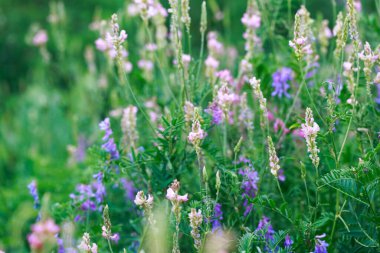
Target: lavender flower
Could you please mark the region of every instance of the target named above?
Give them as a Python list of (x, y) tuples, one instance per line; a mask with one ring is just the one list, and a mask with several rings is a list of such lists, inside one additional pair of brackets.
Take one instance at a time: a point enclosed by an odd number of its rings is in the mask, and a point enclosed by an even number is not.
[(135, 187), (134, 186), (133, 182), (126, 179), (126, 178), (119, 179), (122, 186), (125, 191), (125, 196), (127, 200), (133, 201), (135, 198), (135, 196), (137, 191)]
[(376, 85), (377, 89), (377, 97), (375, 98), (375, 102), (380, 105), (380, 84), (378, 84)]
[(223, 220), (223, 216), (222, 205), (218, 203), (216, 203), (214, 207), (214, 214), (212, 218), (211, 217), (212, 228), (212, 232), (214, 232), (222, 228), (222, 226), (221, 221)]
[(258, 188), (257, 184), (259, 180), (259, 176), (257, 171), (255, 171), (251, 163), (249, 163), (249, 164), (246, 168), (242, 169), (239, 170), (239, 174), (243, 176), (243, 180), (241, 186), (242, 191), (243, 189), (242, 197), (244, 201), (243, 203), (244, 209), (245, 207), (244, 216), (250, 215), (249, 214), (254, 206), (248, 202), (250, 198), (254, 198), (256, 195)]
[(278, 96), (280, 99), (283, 96), (290, 98), (290, 96), (287, 90), (291, 87), (290, 86), (288, 82), (293, 80), (294, 76), (292, 69), (285, 67), (283, 67), (275, 72), (272, 76), (273, 81), (272, 86), (274, 90), (271, 95), (274, 96)]
[(40, 204), (37, 188), (36, 181), (34, 180), (27, 186), (28, 188), (30, 193), (34, 200), (34, 208), (37, 209), (39, 208)]
[[(76, 189), (77, 193), (70, 194), (70, 198), (73, 200), (74, 204), (79, 204), (81, 212), (92, 211), (101, 211), (102, 209), (101, 203), (102, 203), (106, 194), (106, 190), (104, 185), (102, 182), (103, 178), (103, 174), (100, 172), (93, 176), (96, 180), (90, 184), (86, 185), (87, 184), (81, 184), (77, 185)], [(75, 218), (75, 222), (81, 220), (81, 215), (79, 215)]]
[(107, 116), (100, 124), (99, 122), (99, 126), (100, 130), (105, 131), (105, 134), (103, 138), (101, 139), (106, 142), (102, 145), (102, 149), (108, 153), (109, 153), (110, 157), (111, 160), (115, 160), (119, 159), (120, 156), (113, 138), (111, 138), (112, 132), (113, 134), (111, 127), (110, 120)]
[(320, 239), (323, 238), (327, 235), (323, 234), (322, 235), (318, 235), (314, 238), (316, 238), (316, 241), (314, 253), (327, 253), (328, 251), (327, 252), (327, 247), (330, 245), (323, 240)]
[(268, 217), (264, 216), (263, 216), (261, 220), (259, 222), (258, 226), (255, 231), (257, 233), (259, 233), (259, 235), (264, 235), (265, 239), (265, 240), (270, 241), (274, 239), (273, 236), (275, 232), (270, 222), (270, 220)]
[(294, 243), (290, 236), (288, 234), (285, 236), (285, 240), (284, 244), (285, 248), (290, 248), (293, 244)]

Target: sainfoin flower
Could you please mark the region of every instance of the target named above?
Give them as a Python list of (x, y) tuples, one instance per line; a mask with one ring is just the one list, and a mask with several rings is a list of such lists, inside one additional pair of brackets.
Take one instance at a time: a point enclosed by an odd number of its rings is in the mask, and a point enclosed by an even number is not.
[(273, 81), (272, 86), (274, 90), (271, 94), (272, 96), (276, 96), (280, 98), (284, 96), (288, 98), (290, 98), (290, 93), (289, 95), (288, 90), (290, 87), (289, 82), (293, 80), (294, 76), (292, 69), (285, 67), (283, 67), (274, 73), (272, 76)]
[(113, 133), (111, 127), (110, 120), (109, 118), (105, 118), (99, 125), (100, 130), (105, 131), (105, 134), (103, 138), (101, 139), (106, 142), (102, 145), (102, 149), (108, 153), (109, 153), (110, 157), (111, 160), (115, 160), (119, 159), (120, 156), (113, 138), (111, 137), (112, 133)]
[(269, 136), (267, 137), (268, 145), (269, 161), (269, 165), (271, 173), (277, 178), (278, 176), (278, 171), (280, 170), (279, 159), (277, 156), (277, 154), (271, 137)]
[(77, 248), (83, 252), (88, 253), (96, 253), (98, 252), (98, 248), (97, 244), (94, 243), (93, 242), (91, 246), (90, 236), (89, 233), (84, 233), (84, 234), (80, 243)]
[(154, 222), (152, 214), (153, 202), (154, 199), (152, 195), (148, 194), (148, 197), (146, 197), (143, 191), (139, 191), (136, 195), (134, 202), (135, 204), (143, 209), (144, 213), (144, 214), (150, 223), (153, 224)]
[(306, 111), (305, 119), (305, 123), (301, 125), (301, 128), (306, 140), (307, 147), (310, 154), (309, 156), (312, 161), (314, 166), (318, 167), (319, 163), (319, 159), (320, 160), (318, 156), (319, 150), (317, 146), (316, 139), (317, 135), (320, 130), (319, 126), (314, 120), (312, 110), (309, 108), (307, 108)]
[(241, 185), (242, 192), (242, 197), (244, 201), (243, 204), (245, 210), (244, 211), (244, 216), (248, 216), (251, 211), (253, 207), (253, 204), (249, 203), (249, 200), (255, 198), (258, 190), (258, 188), (257, 184), (259, 180), (259, 175), (257, 171), (256, 172), (249, 160), (248, 161), (248, 166), (239, 170), (239, 174), (243, 176), (243, 179)]
[(46, 30), (39, 30), (34, 36), (32, 40), (32, 43), (36, 46), (42, 46), (46, 44), (48, 40), (48, 36)]
[(191, 233), (191, 235), (194, 241), (194, 247), (199, 250), (201, 247), (201, 237), (199, 229), (201, 225), (203, 220), (203, 216), (202, 215), (201, 210), (196, 211), (195, 207), (194, 209), (193, 207), (188, 215), (190, 223), (190, 227), (192, 228)]
[(315, 238), (315, 248), (314, 253), (327, 253), (328, 251), (327, 252), (327, 247), (330, 245), (323, 240), (320, 239), (323, 238), (327, 235), (323, 234), (321, 235), (317, 235)]
[(55, 223), (52, 219), (48, 219), (46, 220), (40, 221), (35, 224), (31, 226), (32, 233), (28, 235), (27, 239), (31, 248), (35, 250), (43, 250), (44, 246), (56, 244), (56, 240), (55, 236), (60, 230), (59, 226), (55, 224)]

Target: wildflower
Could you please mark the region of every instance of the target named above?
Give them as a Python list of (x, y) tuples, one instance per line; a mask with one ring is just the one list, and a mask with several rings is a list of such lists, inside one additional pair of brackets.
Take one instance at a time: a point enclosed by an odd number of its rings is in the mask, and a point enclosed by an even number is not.
[(268, 241), (270, 241), (274, 239), (273, 235), (274, 235), (275, 232), (272, 226), (269, 218), (265, 216), (263, 216), (258, 225), (255, 231), (257, 234), (258, 232), (260, 236), (264, 235), (264, 238)]
[(98, 252), (98, 248), (97, 244), (94, 243), (93, 242), (91, 246), (90, 236), (89, 233), (84, 233), (81, 241), (79, 245), (78, 244), (78, 249), (79, 249), (84, 252), (89, 253), (96, 253)]
[(301, 125), (303, 134), (304, 134), (306, 140), (308, 151), (310, 154), (309, 156), (312, 161), (314, 166), (317, 168), (320, 160), (318, 156), (319, 150), (317, 147), (316, 139), (317, 135), (320, 130), (319, 125), (315, 122), (314, 121), (312, 110), (309, 108), (307, 108), (306, 111), (305, 119), (305, 123)]
[(217, 125), (222, 123), (224, 118), (224, 113), (222, 109), (217, 102), (217, 101), (212, 102), (209, 106), (205, 111), (207, 113), (211, 115), (212, 115), (212, 123)]
[(207, 15), (206, 2), (204, 1), (202, 2), (201, 13), (200, 30), (200, 32), (204, 38), (205, 31), (206, 33), (207, 25)]
[(216, 203), (214, 207), (214, 213), (212, 219), (211, 217), (212, 228), (212, 232), (214, 232), (222, 228), (222, 226), (221, 221), (223, 220), (223, 216), (222, 205), (218, 203)]
[(274, 73), (272, 76), (273, 81), (272, 86), (274, 90), (271, 95), (274, 96), (278, 96), (280, 99), (283, 96), (290, 98), (290, 96), (287, 90), (291, 87), (290, 86), (288, 82), (293, 80), (294, 76), (294, 75), (293, 71), (289, 68), (283, 67)]
[(28, 186), (29, 191), (34, 200), (34, 208), (37, 209), (39, 208), (40, 204), (38, 193), (36, 181), (34, 179)]
[(184, 110), (184, 114), (186, 115), (184, 115), (186, 123), (188, 123), (192, 122), (194, 117), (195, 109), (194, 105), (190, 102), (189, 101), (185, 101)]
[(134, 186), (133, 182), (128, 180), (125, 178), (121, 178), (120, 181), (122, 187), (125, 191), (125, 196), (127, 200), (133, 201), (135, 199), (136, 189)]
[(175, 179), (171, 185), (167, 190), (166, 198), (171, 201), (172, 207), (172, 213), (174, 214), (176, 223), (176, 228), (173, 237), (173, 253), (179, 253), (179, 245), (178, 241), (179, 231), (179, 226), (181, 218), (181, 204), (188, 201), (188, 194), (183, 195), (179, 195), (178, 193), (180, 189), (180, 182)]
[(243, 176), (243, 180), (241, 184), (241, 188), (243, 191), (242, 195), (243, 201), (244, 199), (243, 205), (245, 209), (244, 212), (244, 216), (248, 216), (251, 211), (253, 207), (253, 204), (249, 204), (249, 200), (255, 198), (257, 193), (258, 189), (257, 183), (259, 182), (259, 175), (257, 171), (256, 172), (249, 160), (248, 161), (249, 165), (245, 168), (239, 170), (239, 174)]
[(277, 156), (275, 148), (271, 137), (269, 135), (267, 138), (268, 143), (269, 161), (269, 166), (272, 174), (277, 178), (278, 176), (278, 171), (280, 170), (279, 159)]
[(112, 132), (113, 134), (110, 123), (110, 119), (108, 117), (104, 119), (99, 125), (100, 130), (105, 131), (105, 134), (103, 138), (101, 139), (106, 142), (102, 145), (102, 149), (108, 153), (109, 153), (110, 157), (111, 160), (115, 160), (119, 159), (120, 156), (113, 138), (111, 138)]
[(190, 34), (190, 29), (191, 19), (189, 14), (190, 8), (189, 4), (189, 0), (181, 0), (181, 15), (182, 13), (181, 21), (185, 24), (187, 31), (188, 34)]
[(336, 23), (333, 29), (333, 34), (336, 38), (336, 48), (334, 52), (335, 56), (338, 57), (339, 57), (342, 51), (345, 47), (348, 35), (348, 18), (347, 16), (344, 20), (342, 12), (339, 12), (338, 17), (337, 15)]
[(112, 227), (109, 215), (109, 210), (108, 205), (106, 205), (103, 211), (103, 218), (104, 224), (102, 227), (102, 237), (108, 240), (108, 241), (110, 240), (116, 243), (118, 242), (120, 238), (118, 233), (112, 234), (111, 227)]
[(230, 71), (231, 70), (225, 69), (220, 71), (219, 70), (216, 74), (216, 77), (223, 83), (228, 83), (230, 85), (234, 85), (234, 79)]
[(244, 127), (248, 130), (252, 130), (254, 128), (253, 125), (253, 115), (252, 111), (249, 107), (247, 103), (247, 93), (245, 92), (241, 95), (240, 100), (240, 109), (239, 122), (241, 122)]
[(198, 250), (200, 250), (201, 246), (201, 237), (199, 229), (202, 223), (203, 217), (201, 211), (201, 210), (196, 211), (196, 209), (192, 208), (190, 213), (188, 214), (190, 223), (190, 227), (192, 228), (191, 233), (191, 235), (194, 240), (194, 247)]
[[(79, 184), (76, 188), (77, 194), (71, 193), (69, 197), (73, 200), (74, 204), (79, 204), (81, 212), (94, 211), (101, 211), (102, 208), (101, 204), (106, 196), (106, 190), (104, 185), (102, 181), (103, 179), (103, 174), (100, 172), (93, 176), (96, 180), (89, 184), (88, 185), (84, 184)], [(78, 220), (82, 217), (77, 216), (76, 220)]]
[(379, 55), (375, 54), (372, 50), (370, 44), (367, 42), (366, 41), (363, 51), (359, 53), (359, 57), (364, 63), (364, 68), (363, 70), (365, 74), (366, 80), (367, 89), (367, 93), (371, 98), (371, 89), (370, 85), (372, 80), (371, 81), (372, 70), (374, 63), (379, 59)]
[(268, 117), (268, 113), (266, 105), (266, 97), (265, 99), (260, 88), (260, 83), (261, 83), (260, 79), (257, 79), (254, 77), (249, 80), (249, 81), (253, 89), (253, 94), (254, 92), (255, 97), (258, 101), (260, 106), (260, 109), (265, 119), (266, 118)]
[(304, 56), (313, 54), (313, 51), (311, 43), (311, 37), (312, 33), (310, 27), (313, 21), (310, 17), (310, 13), (306, 10), (305, 6), (301, 6), (301, 7), (297, 12), (295, 16), (294, 37), (293, 41), (289, 41), (289, 46), (293, 48), (296, 56), (298, 60), (304, 59)]
[(329, 44), (329, 40), (332, 36), (332, 32), (328, 26), (328, 20), (323, 20), (321, 23), (321, 24), (318, 35), (319, 42), (321, 46), (321, 50), (323, 54), (326, 54), (328, 45)]
[(285, 237), (285, 239), (284, 244), (285, 248), (290, 248), (293, 244), (294, 243), (290, 236), (289, 235), (288, 233)]
[(193, 123), (192, 126), (192, 130), (189, 134), (188, 136), (188, 140), (193, 144), (196, 150), (200, 149), (199, 148), (200, 143), (207, 135), (203, 129), (202, 130), (200, 122), (201, 118), (197, 109), (196, 108), (194, 115)]
[(315, 238), (315, 248), (314, 253), (327, 253), (328, 251), (327, 252), (327, 247), (330, 245), (323, 240), (320, 239), (323, 238), (327, 235), (323, 234), (321, 235), (317, 235)]
[(220, 64), (218, 60), (217, 61), (218, 56), (222, 54), (224, 49), (223, 44), (219, 42), (217, 38), (217, 34), (214, 32), (209, 32), (207, 37), (208, 37), (207, 45), (209, 53), (209, 54), (205, 61), (206, 71), (206, 76), (212, 80), (213, 83), (215, 80), (217, 70)]
[(35, 250), (42, 251), (47, 248), (44, 247), (51, 247), (51, 246), (56, 244), (56, 241), (55, 236), (59, 231), (60, 230), (59, 226), (55, 224), (55, 223), (52, 219), (48, 219), (46, 220), (40, 221), (35, 224), (33, 224), (31, 228), (32, 232), (32, 233), (27, 236), (27, 239), (31, 248)]
[(252, 60), (254, 53), (255, 47), (259, 44), (260, 39), (256, 36), (256, 31), (261, 25), (261, 16), (256, 5), (254, 1), (248, 1), (247, 11), (243, 15), (241, 21), (246, 28), (246, 30), (243, 35), (243, 37), (245, 40), (245, 49), (246, 53), (245, 56), (241, 62), (239, 73), (245, 73), (252, 71), (252, 66), (249, 62)]
[(126, 150), (130, 150), (132, 148), (136, 148), (136, 143), (138, 139), (138, 133), (136, 128), (137, 126), (137, 119), (136, 115), (138, 110), (137, 107), (133, 106), (129, 106), (123, 110), (123, 113), (121, 121), (121, 127), (123, 134), (123, 143), (126, 149)]
[(44, 46), (46, 44), (48, 40), (48, 36), (46, 30), (39, 30), (34, 36), (32, 40), (33, 45), (38, 46)]
[(376, 84), (377, 90), (377, 97), (375, 98), (375, 102), (378, 104), (380, 104), (380, 84), (378, 83)]
[(152, 224), (154, 223), (152, 212), (153, 204), (154, 197), (149, 194), (147, 199), (143, 191), (139, 191), (136, 195), (134, 202), (135, 204), (143, 209), (145, 217), (147, 218), (151, 225)]
[(356, 82), (354, 78), (354, 71), (356, 71), (358, 70), (354, 68), (353, 63), (353, 57), (351, 56), (348, 61), (344, 62), (343, 65), (343, 75), (346, 79), (347, 81), (348, 89), (351, 95), (350, 99), (351, 101), (355, 101), (355, 94)]
[(348, 16), (348, 20), (350, 37), (353, 42), (354, 48), (354, 54), (357, 54), (361, 45), (361, 43), (359, 39), (359, 35), (357, 25), (357, 12), (354, 5), (354, 0), (348, 0), (347, 2)]

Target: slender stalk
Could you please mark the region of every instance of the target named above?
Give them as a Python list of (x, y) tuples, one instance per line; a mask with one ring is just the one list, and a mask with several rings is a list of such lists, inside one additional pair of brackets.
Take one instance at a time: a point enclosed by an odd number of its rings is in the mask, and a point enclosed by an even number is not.
[(284, 204), (286, 204), (287, 203), (283, 195), (283, 193), (280, 185), (279, 182), (278, 178), (276, 178), (276, 180), (277, 186), (279, 191)]
[(109, 249), (111, 253), (113, 253), (113, 252), (110, 240), (108, 238), (107, 240)]

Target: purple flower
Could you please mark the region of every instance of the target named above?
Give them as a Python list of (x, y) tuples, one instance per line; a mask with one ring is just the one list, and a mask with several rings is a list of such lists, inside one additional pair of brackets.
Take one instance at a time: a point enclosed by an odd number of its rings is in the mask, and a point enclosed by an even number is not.
[(327, 252), (327, 247), (330, 245), (323, 240), (320, 239), (323, 238), (327, 235), (323, 234), (322, 235), (318, 235), (314, 238), (316, 238), (315, 250), (314, 253), (327, 253), (328, 251)]
[[(106, 195), (106, 189), (102, 181), (103, 179), (103, 173), (99, 172), (92, 177), (96, 180), (89, 184), (81, 184), (77, 185), (76, 189), (76, 193), (70, 194), (70, 198), (73, 200), (74, 204), (79, 204), (80, 210), (84, 212), (89, 211), (101, 211), (102, 207), (101, 205)], [(78, 221), (82, 218), (79, 214), (75, 219), (75, 221)]]
[(293, 72), (290, 68), (284, 67), (277, 71), (272, 75), (273, 81), (272, 86), (274, 90), (271, 95), (274, 96), (278, 96), (280, 99), (283, 96), (290, 98), (290, 96), (287, 90), (291, 87), (290, 86), (288, 82), (293, 80)]
[(293, 242), (293, 241), (289, 235), (287, 234), (285, 238), (285, 240), (284, 244), (285, 248), (290, 248), (292, 246)]
[(127, 200), (133, 201), (135, 198), (137, 191), (135, 187), (134, 186), (133, 182), (128, 180), (124, 178), (120, 179), (120, 181), (122, 186), (125, 191), (125, 196)]
[(30, 193), (34, 200), (34, 208), (37, 209), (39, 208), (40, 204), (37, 188), (36, 181), (34, 180), (27, 186), (28, 188)]
[(282, 169), (281, 168), (278, 172), (278, 180), (284, 182), (286, 178), (284, 174), (284, 170)]
[(55, 236), (57, 240), (57, 242), (58, 248), (57, 253), (65, 253), (65, 251), (63, 239), (58, 236), (58, 234), (55, 235)]
[(113, 134), (111, 127), (109, 118), (105, 118), (104, 121), (100, 122), (99, 125), (100, 130), (105, 131), (105, 134), (103, 138), (101, 139), (105, 142), (101, 147), (103, 150), (110, 154), (110, 158), (111, 160), (115, 160), (119, 159), (120, 156), (113, 138), (111, 138), (112, 132)]
[(380, 105), (380, 84), (376, 84), (377, 90), (377, 97), (375, 98), (375, 102)]
[(212, 232), (214, 232), (221, 228), (222, 226), (221, 221), (223, 220), (223, 216), (222, 205), (218, 203), (216, 203), (214, 209), (214, 214), (212, 218), (211, 217), (212, 228)]
[(211, 115), (213, 119), (212, 118), (212, 123), (217, 125), (222, 123), (224, 117), (222, 108), (216, 103), (215, 102), (211, 104), (210, 105), (205, 111), (207, 113)]
[(268, 217), (264, 216), (263, 216), (261, 220), (259, 222), (258, 226), (255, 231), (256, 233), (259, 232), (262, 234), (263, 233), (265, 233), (265, 235), (264, 235), (266, 240), (269, 241), (273, 240), (273, 236), (275, 232), (270, 222), (270, 220)]
[(241, 186), (242, 191), (243, 189), (242, 197), (244, 201), (243, 203), (244, 209), (245, 207), (244, 216), (245, 216), (249, 215), (254, 205), (249, 203), (249, 199), (255, 197), (258, 189), (257, 184), (259, 180), (259, 176), (257, 170), (256, 172), (250, 163), (248, 167), (239, 170), (239, 174), (243, 176), (243, 180)]

